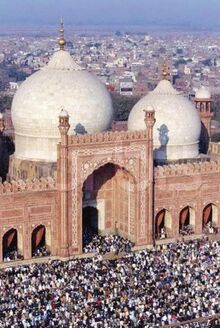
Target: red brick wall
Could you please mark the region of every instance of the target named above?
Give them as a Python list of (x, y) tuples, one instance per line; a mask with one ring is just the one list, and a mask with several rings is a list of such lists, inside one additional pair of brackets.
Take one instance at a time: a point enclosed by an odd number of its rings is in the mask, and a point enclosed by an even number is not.
[[(196, 172), (188, 174), (176, 175), (171, 172), (163, 177), (156, 177), (155, 186), (155, 216), (163, 207), (170, 212), (172, 217), (172, 231), (173, 237), (178, 237), (179, 229), (179, 216), (181, 211), (184, 207), (189, 206), (195, 211), (195, 233), (202, 233), (202, 226), (203, 210), (207, 204), (212, 203), (218, 208), (218, 212), (220, 212), (220, 172), (206, 172)], [(219, 213), (218, 215), (217, 225), (220, 226)], [(205, 163), (200, 164), (205, 166)]]
[[(56, 190), (48, 190), (44, 191), (35, 191), (19, 192), (15, 193), (1, 194), (0, 201), (0, 240), (2, 240), (4, 234), (13, 227), (18, 230), (18, 237), (23, 236), (22, 240), (23, 248), (23, 254), (26, 259), (31, 258), (31, 234), (34, 228), (40, 224), (45, 225), (48, 233), (50, 232), (52, 237), (51, 240), (51, 251), (53, 255), (57, 255), (57, 237), (58, 233), (57, 228), (57, 206), (56, 202), (57, 194)], [(0, 242), (0, 262), (2, 258), (2, 242)]]

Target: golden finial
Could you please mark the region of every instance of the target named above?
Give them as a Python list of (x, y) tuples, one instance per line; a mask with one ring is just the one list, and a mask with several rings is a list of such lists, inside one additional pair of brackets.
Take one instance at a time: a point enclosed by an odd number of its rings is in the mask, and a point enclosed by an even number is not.
[(61, 17), (60, 26), (60, 31), (59, 29), (60, 35), (58, 43), (60, 47), (60, 50), (64, 50), (66, 42), (64, 35), (64, 26), (63, 17)]
[(170, 67), (164, 63), (162, 69), (162, 75), (161, 73), (162, 79), (167, 79), (168, 80), (170, 76)]

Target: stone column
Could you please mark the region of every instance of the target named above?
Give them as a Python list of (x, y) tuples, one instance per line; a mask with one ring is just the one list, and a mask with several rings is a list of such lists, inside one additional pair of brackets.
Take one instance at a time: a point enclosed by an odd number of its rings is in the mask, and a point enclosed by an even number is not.
[(151, 243), (155, 244), (155, 225), (154, 200), (154, 170), (153, 147), (153, 129), (155, 122), (155, 112), (153, 108), (154, 107), (148, 106), (148, 108), (144, 111), (145, 113), (145, 121), (147, 132), (147, 138), (146, 142), (147, 152), (146, 156), (148, 157), (146, 158), (147, 164), (147, 203), (147, 223), (148, 221), (147, 228), (147, 237), (148, 241), (147, 242), (151, 244)]
[(69, 116), (66, 111), (62, 110), (59, 116), (59, 128), (61, 139), (59, 146), (58, 155), (59, 156), (58, 161), (58, 188), (60, 204), (59, 203), (60, 207), (59, 211), (60, 217), (58, 221), (60, 224), (60, 245), (59, 250), (60, 256), (67, 257), (69, 256), (69, 242), (68, 223), (69, 225), (68, 218), (68, 132), (70, 127), (69, 120)]

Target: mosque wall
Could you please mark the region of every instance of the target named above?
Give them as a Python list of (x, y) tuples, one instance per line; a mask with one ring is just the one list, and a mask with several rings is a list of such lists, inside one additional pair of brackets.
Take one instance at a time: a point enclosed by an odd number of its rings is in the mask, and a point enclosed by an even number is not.
[[(68, 212), (70, 221), (66, 227), (69, 232), (73, 234), (72, 216), (76, 208), (81, 214), (84, 202), (91, 201), (104, 201), (104, 220), (103, 229), (107, 232), (117, 232), (121, 235), (133, 239), (138, 246), (141, 234), (140, 229), (142, 200), (140, 186), (136, 179), (139, 175), (140, 161), (133, 162), (129, 162), (129, 157), (123, 156), (123, 162), (119, 154), (114, 156), (115, 165), (112, 159), (104, 157), (99, 160), (95, 158), (97, 167), (90, 160), (91, 170), (86, 165), (87, 169), (78, 181), (78, 185), (81, 189), (78, 195), (78, 207), (73, 209), (73, 195), (71, 190), (72, 186), (72, 180), (68, 180), (69, 196)], [(155, 216), (163, 209), (167, 210), (171, 218), (169, 237), (179, 238), (179, 220), (181, 211), (188, 206), (193, 214), (193, 227), (196, 234), (202, 233), (203, 225), (203, 212), (208, 204), (213, 204), (217, 210), (217, 218), (215, 222), (216, 227), (220, 226), (219, 214), (220, 210), (220, 162), (204, 162), (202, 163), (190, 164), (168, 165), (155, 168), (155, 187), (154, 208)], [(21, 181), (0, 184), (0, 236), (1, 240), (6, 232), (13, 228), (18, 231), (19, 244), (25, 259), (31, 258), (31, 233), (38, 225), (44, 225), (51, 237), (51, 255), (60, 255), (60, 215), (59, 194), (56, 182), (51, 178), (43, 179), (25, 182)], [(151, 223), (146, 215), (148, 204), (147, 194), (144, 194), (145, 204), (145, 237), (152, 232), (149, 227)], [(72, 155), (69, 159), (70, 174), (72, 178)], [(81, 158), (81, 163), (88, 163), (89, 157)], [(92, 191), (89, 198), (83, 196), (88, 190)], [(87, 187), (83, 190), (83, 181), (88, 181)], [(82, 222), (78, 221), (78, 230), (82, 229)], [(0, 243), (0, 259), (2, 256), (2, 243)], [(74, 250), (70, 247), (69, 254), (74, 254)], [(116, 162), (121, 164), (125, 169), (118, 167)], [(82, 235), (80, 231), (77, 242), (81, 239)], [(150, 243), (147, 238), (144, 245)], [(111, 169), (104, 169), (110, 165)], [(91, 175), (95, 177), (92, 182)]]
[(132, 176), (127, 172), (120, 170), (118, 173), (116, 184), (115, 193), (115, 219), (117, 230), (116, 228), (116, 233), (118, 233), (122, 236), (129, 239), (135, 243), (135, 236), (136, 228), (135, 223), (136, 207), (137, 209), (136, 202), (136, 187), (135, 182)]
[[(194, 232), (201, 235), (203, 228), (203, 209), (209, 204), (213, 204), (220, 210), (220, 162), (202, 162), (204, 163), (189, 164), (171, 165), (155, 168), (155, 215), (162, 209), (166, 209), (171, 214), (172, 220), (172, 229), (170, 237), (179, 237), (179, 219), (181, 210), (188, 206), (194, 211), (194, 218), (192, 223)], [(220, 227), (219, 214), (215, 226)]]
[[(0, 184), (0, 241), (6, 232), (13, 228), (17, 230), (20, 247), (21, 252), (25, 259), (31, 259), (31, 235), (33, 230), (40, 225), (44, 225), (48, 234), (52, 235), (50, 248), (53, 255), (56, 255), (57, 251), (57, 194), (55, 181), (51, 179), (41, 179), (34, 182), (22, 182), (24, 181)], [(2, 259), (2, 243), (0, 243), (0, 259)]]

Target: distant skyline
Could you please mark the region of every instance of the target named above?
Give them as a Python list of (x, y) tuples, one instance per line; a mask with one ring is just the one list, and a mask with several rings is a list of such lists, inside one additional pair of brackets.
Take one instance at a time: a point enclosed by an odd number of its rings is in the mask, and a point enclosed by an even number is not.
[(220, 30), (220, 0), (59, 0), (0, 0), (0, 26), (6, 26), (21, 25), (25, 26), (36, 25), (53, 25), (57, 24), (60, 16), (63, 15), (67, 25), (110, 25), (114, 26), (119, 25), (134, 25), (183, 29), (184, 30)]

